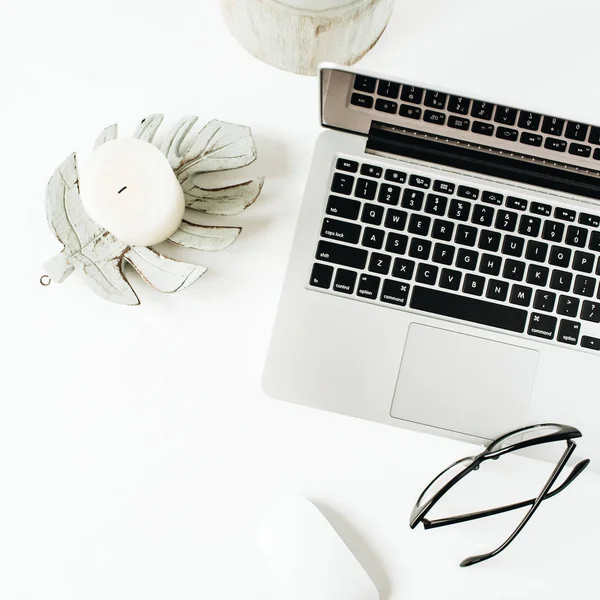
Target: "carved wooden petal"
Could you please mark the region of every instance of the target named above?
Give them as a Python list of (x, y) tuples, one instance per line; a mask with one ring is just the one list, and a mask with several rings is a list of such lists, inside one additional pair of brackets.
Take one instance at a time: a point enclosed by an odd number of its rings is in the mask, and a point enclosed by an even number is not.
[(118, 124), (113, 124), (102, 131), (97, 138), (94, 147), (96, 148), (100, 146), (106, 142), (117, 138), (118, 134)]
[(261, 191), (264, 183), (264, 176), (250, 181), (222, 188), (208, 189), (199, 187), (187, 178), (182, 187), (185, 193), (186, 207), (209, 214), (230, 216), (238, 214), (254, 203)]
[(142, 119), (135, 131), (133, 137), (149, 143), (153, 142), (156, 133), (163, 121), (165, 115), (159, 114), (151, 114)]
[(169, 241), (179, 245), (198, 250), (209, 251), (217, 251), (222, 250), (230, 246), (236, 240), (242, 229), (238, 227), (227, 227), (207, 226), (197, 225), (184, 220), (177, 231), (169, 237)]
[(180, 166), (183, 156), (181, 150), (182, 143), (198, 120), (197, 116), (189, 116), (180, 120), (172, 129), (166, 137), (163, 142), (160, 149), (164, 153), (172, 167), (175, 171)]

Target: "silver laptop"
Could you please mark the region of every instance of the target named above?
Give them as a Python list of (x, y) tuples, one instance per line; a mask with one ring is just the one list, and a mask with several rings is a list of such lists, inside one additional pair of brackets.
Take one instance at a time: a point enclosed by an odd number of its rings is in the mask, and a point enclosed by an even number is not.
[(530, 423), (557, 422), (578, 427), (584, 435), (577, 447), (580, 458), (591, 458), (596, 471), (600, 465), (600, 128), (566, 118), (541, 114), (372, 74), (326, 65), (320, 69), (322, 133), (316, 143), (263, 378), (264, 391), (276, 398), (382, 423), (484, 444), (500, 435)]

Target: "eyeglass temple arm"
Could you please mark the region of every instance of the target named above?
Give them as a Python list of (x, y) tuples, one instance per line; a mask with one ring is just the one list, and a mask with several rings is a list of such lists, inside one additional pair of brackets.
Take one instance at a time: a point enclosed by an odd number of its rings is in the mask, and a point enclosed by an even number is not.
[(497, 555), (509, 545), (516, 537), (524, 527), (533, 515), (546, 495), (561, 473), (575, 449), (576, 445), (571, 439), (567, 443), (567, 448), (555, 468), (542, 490), (527, 513), (517, 527), (504, 543), (491, 552), (483, 554), (472, 556), (465, 559), (460, 563), (461, 567), (469, 566), (483, 561)]
[[(524, 501), (491, 509), (439, 519), (429, 520), (423, 517), (422, 522), (425, 529), (428, 529), (450, 525), (477, 519), (486, 517), (533, 505), (537, 498), (532, 498)], [(572, 483), (576, 478), (589, 464), (589, 459), (585, 459), (574, 466), (571, 472), (564, 482), (554, 490), (547, 493), (543, 498), (543, 500), (553, 497), (562, 491)]]

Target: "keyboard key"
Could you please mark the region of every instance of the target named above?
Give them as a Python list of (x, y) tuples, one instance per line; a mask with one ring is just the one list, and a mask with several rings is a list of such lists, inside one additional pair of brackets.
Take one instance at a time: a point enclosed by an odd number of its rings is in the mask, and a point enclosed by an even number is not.
[(543, 290), (536, 290), (533, 306), (536, 310), (542, 310), (548, 312), (553, 312), (556, 300), (556, 293), (550, 292)]
[(370, 227), (366, 227), (363, 234), (362, 241), (362, 245), (369, 248), (378, 249), (382, 248), (385, 236), (385, 231), (381, 229), (375, 229)]
[(332, 182), (331, 191), (342, 194), (347, 195), (351, 194), (354, 182), (354, 176), (348, 175), (341, 173), (335, 173)]
[(408, 230), (412, 234), (425, 236), (428, 235), (431, 221), (431, 218), (421, 214), (412, 214), (409, 221)]
[(417, 211), (421, 210), (423, 204), (424, 194), (422, 191), (407, 188), (404, 190), (402, 198), (401, 207)]
[(584, 300), (581, 311), (581, 319), (589, 321), (596, 323), (600, 323), (600, 303)]
[(423, 240), (418, 238), (412, 238), (409, 251), (409, 256), (419, 259), (424, 260), (428, 260), (430, 255), (431, 249), (431, 242), (427, 240)]
[(471, 131), (478, 134), (488, 136), (492, 136), (494, 131), (494, 127), (491, 123), (487, 123), (479, 121), (474, 121), (471, 127)]
[(444, 113), (430, 110), (425, 110), (423, 120), (427, 122), (439, 125), (445, 125), (446, 116)]
[(579, 339), (581, 325), (577, 322), (564, 319), (561, 319), (558, 333), (557, 337), (557, 341), (568, 344), (572, 345), (576, 345), (578, 343)]
[(552, 272), (550, 283), (550, 287), (555, 290), (567, 292), (570, 291), (573, 275), (568, 272), (555, 269)]
[(580, 141), (585, 141), (588, 132), (589, 126), (584, 124), (570, 121), (568, 121), (564, 136), (567, 138), (572, 139)]
[(350, 267), (358, 269), (364, 269), (367, 259), (368, 253), (365, 249), (347, 246), (327, 241), (319, 241), (316, 254), (316, 259), (322, 261)]
[(501, 301), (505, 301), (507, 297), (509, 284), (507, 282), (493, 279), (490, 279), (487, 286), (486, 297), (493, 300)]
[(455, 189), (455, 184), (448, 182), (439, 180), (435, 180), (433, 186), (434, 191), (443, 193), (448, 194), (453, 194)]
[(575, 283), (573, 288), (573, 292), (578, 295), (589, 297), (592, 297), (594, 293), (596, 285), (596, 280), (591, 277), (580, 275), (575, 276)]
[(581, 347), (594, 350), (600, 350), (600, 339), (587, 336), (582, 336), (581, 343)]
[(504, 197), (503, 195), (495, 192), (484, 191), (482, 195), (482, 202), (488, 203), (490, 204), (501, 205), (503, 201)]
[(443, 110), (446, 104), (447, 94), (431, 90), (427, 90), (425, 94), (425, 98), (424, 103), (426, 106)]
[(411, 308), (434, 314), (440, 315), (520, 333), (524, 332), (527, 316), (527, 311), (466, 296), (454, 294), (420, 286), (415, 286), (413, 292), (410, 303)]
[(584, 158), (589, 158), (591, 154), (591, 147), (587, 145), (577, 144), (579, 143), (572, 142), (569, 146), (569, 154), (577, 156)]
[(538, 202), (532, 202), (530, 206), (530, 212), (537, 215), (546, 216), (550, 216), (552, 211), (552, 207), (550, 205)]
[(495, 228), (511, 232), (515, 231), (517, 220), (518, 214), (514, 212), (502, 210), (498, 210), (497, 217), (495, 223)]
[(494, 120), (496, 122), (505, 125), (514, 125), (516, 121), (517, 110), (509, 107), (497, 105)]
[(364, 204), (361, 217), (361, 221), (367, 223), (374, 225), (379, 225), (381, 224), (384, 212), (384, 207), (376, 205)]
[(406, 179), (406, 173), (390, 169), (385, 170), (385, 179), (392, 182), (399, 183), (405, 183)]
[(357, 106), (368, 109), (372, 109), (374, 102), (373, 96), (367, 96), (363, 94), (353, 93), (351, 97), (351, 104)]
[(449, 218), (455, 219), (463, 221), (467, 221), (469, 217), (470, 210), (471, 204), (467, 202), (461, 200), (453, 199), (450, 205), (450, 209), (448, 213)]
[(431, 183), (431, 179), (426, 177), (415, 175), (411, 175), (409, 178), (409, 185), (419, 188), (423, 188), (425, 189), (429, 188)]
[(391, 229), (400, 230), (398, 231), (404, 230), (407, 220), (408, 214), (404, 211), (397, 210), (393, 209), (388, 209), (386, 216), (385, 223), (386, 227)]
[(377, 299), (380, 283), (380, 278), (375, 276), (362, 274), (364, 275), (360, 275), (358, 282), (357, 290), (356, 294), (361, 297), (372, 299)]
[(377, 253), (372, 253), (369, 262), (369, 271), (385, 275), (389, 272), (390, 267), (391, 263), (391, 258), (389, 255)]
[(458, 225), (456, 234), (455, 238), (455, 242), (458, 244), (473, 247), (475, 243), (477, 235), (477, 229), (474, 227), (464, 225), (460, 224), (462, 225)]
[(580, 213), (578, 221), (581, 224), (596, 228), (600, 226), (600, 216), (586, 213)]
[(415, 267), (415, 262), (407, 259), (401, 258), (396, 258), (394, 262), (394, 266), (392, 271), (392, 275), (397, 278), (408, 280), (412, 279)]
[(396, 114), (398, 111), (398, 103), (391, 100), (386, 100), (382, 98), (377, 98), (375, 105), (375, 110), (391, 114)]
[(381, 167), (367, 164), (363, 164), (361, 167), (360, 172), (363, 175), (375, 178), (381, 178), (383, 170)]
[(405, 84), (402, 88), (401, 97), (403, 101), (419, 104), (421, 103), (423, 95), (423, 89), (418, 87), (410, 86)]
[(489, 120), (491, 119), (494, 107), (494, 105), (484, 101), (473, 101), (473, 105), (471, 111), (472, 116), (480, 119)]
[(448, 265), (452, 265), (453, 260), (455, 252), (455, 247), (446, 244), (436, 243), (434, 247), (433, 257), (432, 260), (437, 263)]
[(547, 282), (549, 273), (549, 269), (544, 266), (531, 264), (528, 269), (526, 281), (532, 285), (536, 285), (541, 287), (545, 287)]
[(334, 219), (324, 218), (321, 233), (321, 237), (331, 238), (353, 244), (357, 244), (360, 238), (361, 226), (357, 224), (347, 222)]
[(377, 92), (378, 95), (387, 97), (388, 98), (397, 99), (399, 94), (400, 88), (400, 84), (393, 82), (384, 80), (380, 80), (378, 85)]
[(395, 254), (405, 254), (408, 243), (408, 238), (406, 235), (398, 234), (391, 232), (388, 235), (386, 243), (386, 251), (391, 252)]
[(479, 271), (483, 273), (496, 276), (499, 275), (502, 261), (501, 257), (497, 255), (483, 254), (481, 257), (481, 259), (479, 267)]
[(327, 214), (347, 219), (356, 220), (359, 214), (361, 204), (358, 201), (346, 198), (330, 195), (326, 209)]
[(566, 221), (575, 221), (576, 212), (574, 210), (558, 207), (556, 207), (554, 214), (555, 218)]
[(333, 287), (334, 291), (340, 292), (348, 294), (352, 294), (354, 291), (357, 275), (356, 271), (351, 271), (343, 269), (338, 269), (336, 275)]
[(502, 246), (502, 254), (504, 254), (515, 257), (521, 257), (523, 252), (524, 244), (524, 239), (509, 235), (505, 235)]
[(547, 137), (544, 143), (544, 148), (559, 152), (565, 152), (567, 147), (567, 142), (563, 140), (557, 138)]
[(512, 287), (510, 298), (510, 303), (515, 304), (521, 306), (528, 307), (530, 304), (533, 290), (529, 287), (524, 286), (515, 284)]
[(480, 276), (471, 274), (470, 273), (465, 276), (463, 287), (463, 292), (467, 294), (478, 296), (483, 295), (485, 284), (485, 278)]
[(394, 206), (398, 204), (400, 195), (401, 187), (389, 184), (381, 184), (378, 197), (378, 202)]
[(461, 197), (473, 200), (477, 199), (479, 195), (479, 191), (475, 188), (463, 185), (459, 185), (458, 188), (457, 195)]
[(439, 219), (436, 219), (434, 222), (431, 234), (433, 238), (442, 240), (447, 241), (451, 241), (454, 230), (454, 224), (451, 222)]
[(591, 235), (590, 242), (588, 247), (590, 248), (588, 249), (598, 252), (600, 252), (600, 232), (595, 231), (591, 233)]
[(457, 117), (451, 114), (448, 119), (448, 126), (452, 128), (468, 131), (470, 124), (470, 120), (462, 117)]
[(580, 271), (586, 273), (592, 273), (594, 265), (595, 257), (593, 254), (580, 251), (576, 251), (574, 255), (572, 267), (575, 270)]
[(438, 267), (424, 263), (418, 265), (416, 279), (417, 282), (429, 285), (435, 285), (437, 278), (438, 271)]
[(564, 123), (564, 119), (560, 119), (553, 117), (545, 116), (543, 120), (542, 128), (542, 132), (552, 135), (557, 136), (561, 136), (563, 131)]
[(519, 231), (520, 234), (529, 236), (534, 237), (538, 237), (541, 226), (541, 219), (537, 217), (527, 216), (529, 215), (523, 215), (520, 220)]
[(357, 172), (358, 168), (358, 162), (349, 159), (339, 158), (336, 163), (336, 169), (353, 173)]
[(310, 286), (318, 287), (323, 289), (327, 289), (330, 287), (334, 269), (330, 266), (316, 263), (318, 264), (314, 264), (311, 274), (310, 281)]
[(455, 266), (462, 269), (474, 271), (476, 267), (478, 256), (478, 252), (473, 250), (469, 250), (464, 248), (459, 248), (456, 261)]
[(380, 301), (400, 306), (406, 306), (410, 290), (410, 286), (404, 283), (386, 279), (384, 282), (381, 294)]
[(523, 211), (527, 209), (527, 201), (523, 199), (515, 197), (508, 196), (506, 200), (506, 207), (510, 209), (514, 209)]
[(566, 244), (574, 246), (584, 248), (586, 243), (588, 234), (588, 230), (584, 228), (576, 226), (569, 226), (567, 229), (567, 233), (565, 239)]
[(450, 112), (464, 115), (468, 114), (468, 112), (471, 101), (470, 99), (453, 95), (450, 95), (447, 110)]
[(356, 75), (354, 82), (354, 89), (357, 90), (369, 93), (374, 93), (377, 81), (377, 79), (369, 77), (360, 75)]
[(504, 278), (509, 279), (515, 281), (522, 281), (525, 271), (526, 264), (524, 262), (511, 259), (506, 259), (502, 275)]
[(554, 221), (546, 220), (543, 227), (542, 236), (543, 239), (552, 241), (557, 243), (562, 241), (562, 239), (565, 227), (564, 224)]
[(539, 114), (526, 111), (521, 111), (519, 116), (518, 125), (520, 128), (527, 129), (533, 131), (538, 130), (541, 118)]
[(556, 330), (557, 318), (551, 316), (538, 313), (532, 313), (530, 319), (527, 331), (529, 335), (546, 339), (553, 339)]
[(529, 260), (539, 262), (545, 262), (548, 251), (548, 244), (539, 241), (529, 240), (527, 246), (525, 257)]
[(377, 182), (372, 180), (368, 180), (363, 178), (359, 178), (356, 187), (354, 195), (362, 199), (371, 200), (375, 199), (377, 187)]
[(443, 268), (441, 272), (440, 279), (438, 284), (441, 288), (459, 291), (462, 274), (458, 271)]
[(549, 263), (552, 265), (567, 268), (570, 262), (571, 254), (572, 253), (570, 249), (558, 246), (552, 246), (550, 253)]
[(496, 137), (503, 140), (510, 141), (518, 141), (518, 131), (515, 129), (504, 127), (499, 126), (496, 131)]
[(588, 140), (591, 143), (596, 145), (600, 145), (600, 127), (596, 127), (592, 126), (590, 132)]
[(522, 132), (520, 138), (520, 142), (524, 144), (536, 147), (540, 147), (543, 141), (543, 137), (540, 135), (526, 132)]
[(425, 206), (425, 212), (431, 214), (442, 216), (444, 216), (447, 205), (448, 199), (444, 196), (433, 194), (428, 194)]
[(482, 230), (479, 237), (478, 247), (481, 249), (493, 252), (495, 252), (499, 249), (501, 237), (501, 235), (499, 232), (488, 230)]
[(580, 300), (576, 298), (564, 295), (561, 295), (559, 298), (557, 309), (558, 314), (565, 316), (576, 317), (578, 312)]
[(400, 116), (401, 116), (417, 120), (421, 118), (422, 109), (418, 107), (405, 104), (401, 104), (399, 112)]

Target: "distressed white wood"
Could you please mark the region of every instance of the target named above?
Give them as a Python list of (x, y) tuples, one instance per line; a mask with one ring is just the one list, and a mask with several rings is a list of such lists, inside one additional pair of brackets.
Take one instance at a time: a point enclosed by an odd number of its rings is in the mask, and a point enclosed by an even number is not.
[(118, 124), (113, 124), (102, 131), (96, 139), (94, 147), (96, 148), (111, 140), (116, 139), (118, 135)]
[(183, 189), (187, 207), (197, 211), (215, 215), (231, 216), (238, 214), (254, 203), (261, 191), (264, 184), (264, 177), (229, 186), (220, 188), (202, 188), (194, 182), (199, 178), (188, 179), (184, 180)]
[(389, 20), (395, 0), (220, 0), (223, 16), (230, 32), (251, 54), (263, 61), (279, 68), (299, 74), (314, 75), (320, 62), (329, 61), (344, 64), (352, 64), (358, 60), (377, 42)]
[(205, 226), (196, 224), (183, 220), (181, 226), (173, 235), (169, 237), (169, 241), (179, 245), (198, 250), (209, 251), (217, 251), (222, 250), (230, 246), (238, 237), (242, 229), (238, 227)]
[(160, 114), (152, 114), (143, 118), (138, 125), (134, 133), (133, 137), (149, 143), (153, 142), (156, 133), (164, 119), (164, 115)]

